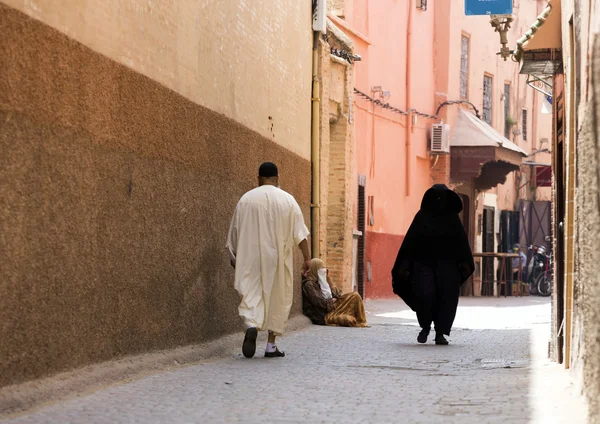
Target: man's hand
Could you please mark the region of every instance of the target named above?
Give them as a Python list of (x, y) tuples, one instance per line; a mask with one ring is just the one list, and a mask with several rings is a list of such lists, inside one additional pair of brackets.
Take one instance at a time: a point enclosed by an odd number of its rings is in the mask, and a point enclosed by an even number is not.
[(308, 242), (305, 238), (298, 245), (303, 255), (304, 260), (302, 274), (307, 277), (310, 270), (310, 268), (311, 258), (309, 253)]
[(310, 260), (305, 260), (303, 263), (303, 275), (308, 276), (308, 275), (310, 271), (311, 260), (309, 259)]

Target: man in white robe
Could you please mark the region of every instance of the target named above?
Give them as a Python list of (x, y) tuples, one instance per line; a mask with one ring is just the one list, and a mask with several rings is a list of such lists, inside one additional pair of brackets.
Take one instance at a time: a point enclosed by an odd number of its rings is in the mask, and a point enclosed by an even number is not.
[(238, 203), (231, 224), (228, 237), (227, 246), (235, 272), (235, 288), (242, 297), (239, 307), (239, 314), (243, 319), (247, 329), (242, 349), (244, 356), (250, 358), (255, 355), (257, 332), (269, 330), (269, 338), (264, 357), (283, 357), (285, 352), (280, 352), (275, 344), (275, 337), (284, 333), (293, 299), (293, 250), (296, 245), (300, 248), (304, 257), (304, 271), (309, 270), (310, 258), (307, 239), (309, 232), (305, 224), (301, 210), (294, 197), (279, 188), (278, 170), (275, 164), (267, 161), (259, 167), (259, 187), (247, 192)]

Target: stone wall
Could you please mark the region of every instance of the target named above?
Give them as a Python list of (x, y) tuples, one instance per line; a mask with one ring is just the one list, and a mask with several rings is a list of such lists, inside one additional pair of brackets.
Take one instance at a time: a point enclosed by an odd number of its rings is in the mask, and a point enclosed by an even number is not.
[(334, 283), (345, 292), (352, 290), (352, 262), (353, 222), (352, 207), (356, 190), (353, 178), (354, 156), (354, 141), (352, 120), (353, 64), (330, 53), (331, 47), (353, 53), (353, 44), (336, 26), (329, 22), (327, 41), (320, 41), (320, 77), (322, 86), (321, 99), (321, 136), (320, 140), (321, 154), (321, 182), (320, 221), (321, 256), (326, 262)]
[[(578, 246), (576, 267), (577, 271), (574, 306), (574, 317), (573, 348), (579, 346), (582, 351), (577, 355), (577, 350), (573, 349), (572, 356), (576, 366), (578, 361), (582, 361), (584, 389), (589, 401), (589, 409), (590, 423), (600, 423), (600, 278), (600, 244), (598, 236), (600, 232), (600, 204), (599, 200), (600, 166), (600, 36), (597, 32), (591, 40), (589, 101), (586, 106), (585, 113), (581, 114), (582, 126), (577, 138), (577, 167), (579, 187), (576, 199), (577, 213), (576, 217), (578, 229), (576, 244)], [(582, 331), (576, 331), (580, 325)]]
[[(600, 0), (586, 1), (561, 1), (566, 124), (565, 157), (565, 199), (564, 206), (566, 213), (564, 228), (565, 260), (564, 284), (565, 288), (564, 323), (555, 316), (554, 329), (556, 339), (558, 328), (565, 337), (564, 351), (559, 350), (559, 346), (554, 346), (554, 358), (564, 352), (565, 365), (571, 369), (578, 381), (578, 386), (586, 395), (589, 402), (589, 423), (600, 423), (600, 278), (600, 191), (598, 186), (600, 177)], [(572, 225), (568, 222), (570, 208), (574, 208)], [(561, 181), (554, 181), (557, 196), (561, 187)], [(557, 315), (562, 305), (555, 301), (554, 310)], [(574, 154), (574, 160), (569, 161), (569, 153)], [(560, 231), (554, 236), (563, 237)]]

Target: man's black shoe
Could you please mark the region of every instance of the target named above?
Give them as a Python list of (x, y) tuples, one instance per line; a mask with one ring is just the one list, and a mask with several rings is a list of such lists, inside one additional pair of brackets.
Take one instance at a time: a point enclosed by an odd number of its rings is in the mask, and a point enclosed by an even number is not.
[(256, 341), (258, 333), (257, 329), (253, 327), (246, 329), (246, 332), (242, 348), (243, 355), (247, 358), (251, 358), (254, 356), (256, 349)]
[(276, 347), (274, 352), (265, 352), (265, 355), (263, 355), (267, 358), (282, 357), (286, 356), (285, 355), (285, 352), (282, 352), (277, 349)]

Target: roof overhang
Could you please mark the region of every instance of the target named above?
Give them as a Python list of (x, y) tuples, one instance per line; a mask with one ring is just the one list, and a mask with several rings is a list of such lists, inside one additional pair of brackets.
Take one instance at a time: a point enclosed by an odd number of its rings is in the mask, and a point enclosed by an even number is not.
[(520, 60), (520, 74), (551, 75), (562, 72), (562, 59), (561, 50), (562, 46), (561, 13), (561, 0), (550, 0), (547, 7), (550, 8), (550, 12), (541, 25), (534, 29), (532, 26), (533, 34), (529, 40), (523, 44), (523, 49), (522, 56)]
[(526, 161), (522, 163), (522, 165), (529, 166), (551, 166), (551, 164), (550, 163), (540, 162), (530, 161)]
[(519, 74), (546, 75), (553, 75), (562, 72), (562, 55), (560, 50), (556, 49), (542, 49), (538, 50), (524, 50), (520, 63)]
[(458, 115), (451, 142), (451, 182), (462, 182), (473, 181), (476, 189), (481, 190), (487, 190), (505, 182), (508, 174), (519, 169), (526, 154), (524, 150), (501, 135), (485, 122), (480, 120), (472, 114), (461, 109)]
[[(500, 147), (504, 149), (518, 153), (519, 155), (526, 156), (527, 154), (524, 150), (500, 134), (486, 122), (478, 118), (473, 114), (463, 109), (459, 109), (459, 111), (452, 136), (451, 147)], [(522, 162), (519, 159), (519, 164)]]
[(487, 190), (497, 186), (506, 182), (506, 178), (508, 174), (520, 169), (520, 164), (522, 156), (515, 152), (509, 151), (500, 147), (451, 147), (451, 173), (450, 178), (452, 182), (462, 182), (473, 181), (475, 189), (482, 190)]

